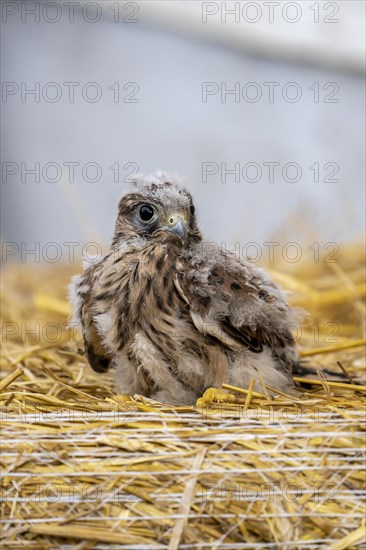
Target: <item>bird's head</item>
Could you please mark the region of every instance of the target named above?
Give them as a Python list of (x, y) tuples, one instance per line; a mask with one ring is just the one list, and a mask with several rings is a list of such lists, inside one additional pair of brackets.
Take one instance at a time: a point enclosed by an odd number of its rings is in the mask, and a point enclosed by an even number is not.
[(121, 242), (138, 237), (161, 242), (174, 244), (179, 247), (185, 248), (202, 239), (196, 222), (195, 211), (191, 194), (174, 178), (169, 178), (164, 174), (160, 173), (151, 177), (139, 177), (134, 181), (132, 190), (123, 196), (120, 201), (118, 214), (116, 222), (113, 246), (117, 246)]

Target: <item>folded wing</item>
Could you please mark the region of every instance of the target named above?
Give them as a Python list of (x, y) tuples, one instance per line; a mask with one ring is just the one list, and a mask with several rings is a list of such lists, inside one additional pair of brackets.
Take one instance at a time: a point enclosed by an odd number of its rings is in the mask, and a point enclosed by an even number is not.
[(235, 256), (225, 252), (220, 252), (206, 258), (200, 251), (183, 259), (176, 278), (176, 286), (182, 297), (189, 305), (191, 318), (197, 330), (214, 338), (230, 350), (235, 351), (247, 349), (255, 353), (261, 353), (265, 347), (269, 347), (284, 369), (290, 371), (296, 355), (294, 340), (290, 329), (294, 327), (296, 320), (295, 312), (289, 308), (285, 296), (263, 270), (257, 269), (247, 262), (239, 261)]

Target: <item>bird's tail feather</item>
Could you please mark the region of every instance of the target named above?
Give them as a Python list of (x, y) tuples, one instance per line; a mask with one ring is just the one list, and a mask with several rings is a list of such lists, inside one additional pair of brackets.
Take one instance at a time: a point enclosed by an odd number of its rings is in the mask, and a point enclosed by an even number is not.
[[(293, 376), (298, 377), (313, 379), (318, 377), (317, 372), (319, 371), (323, 374), (325, 378), (331, 381), (338, 381), (357, 384), (357, 381), (353, 380), (347, 373), (343, 366), (339, 363), (337, 363), (339, 370), (337, 371), (333, 371), (326, 368), (318, 367), (309, 365), (307, 360), (298, 360), (293, 366), (293, 370), (292, 372)], [(297, 382), (298, 385), (302, 383)]]

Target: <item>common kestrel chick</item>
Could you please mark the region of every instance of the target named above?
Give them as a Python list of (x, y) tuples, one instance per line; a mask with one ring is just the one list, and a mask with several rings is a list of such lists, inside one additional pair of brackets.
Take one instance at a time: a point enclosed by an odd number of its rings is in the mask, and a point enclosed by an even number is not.
[(271, 388), (286, 390), (292, 386), (291, 372), (299, 357), (289, 327), (295, 322), (295, 314), (289, 307), (283, 294), (265, 272), (227, 252), (205, 245), (196, 222), (195, 210), (190, 193), (175, 181), (159, 173), (153, 177), (136, 179), (131, 190), (121, 198), (112, 245), (109, 252), (72, 281), (71, 293), (76, 319), (81, 324), (87, 357), (92, 368), (99, 373), (115, 368), (118, 391), (127, 394), (141, 394), (165, 403), (192, 404), (208, 387), (220, 387), (223, 382), (247, 388), (252, 378), (256, 381), (255, 389), (262, 391), (261, 378)]

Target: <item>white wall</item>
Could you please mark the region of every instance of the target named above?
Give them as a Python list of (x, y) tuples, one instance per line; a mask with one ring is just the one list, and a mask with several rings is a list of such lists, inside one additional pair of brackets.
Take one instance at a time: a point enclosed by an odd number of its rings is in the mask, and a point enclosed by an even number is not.
[[(195, 196), (202, 228), (210, 238), (223, 242), (266, 240), (283, 226), (291, 240), (341, 241), (359, 236), (363, 229), (364, 150), (365, 94), (358, 47), (346, 43), (341, 63), (330, 62), (337, 70), (327, 68), (323, 56), (311, 63), (312, 50), (305, 63), (300, 63), (298, 52), (293, 62), (285, 61), (280, 53), (272, 58), (245, 53), (245, 43), (234, 49), (210, 40), (197, 39), (199, 32), (186, 25), (182, 34), (169, 29), (183, 26), (170, 14), (170, 22), (162, 11), (159, 26), (141, 2), (139, 24), (115, 23), (109, 15), (94, 24), (88, 23), (76, 10), (74, 24), (63, 19), (53, 24), (43, 20), (37, 24), (29, 18), (22, 24), (19, 12), (2, 24), (3, 63), (2, 70), (3, 81), (31, 86), (55, 82), (61, 86), (62, 94), (60, 101), (52, 103), (41, 98), (39, 104), (29, 95), (23, 103), (20, 92), (8, 96), (2, 106), (3, 126), (2, 161), (18, 163), (19, 173), (2, 181), (2, 241), (26, 242), (31, 247), (33, 242), (109, 240), (112, 232), (121, 183), (114, 183), (110, 165), (134, 163), (146, 174), (160, 167), (188, 176)], [(20, 163), (45, 165), (50, 162), (62, 164), (74, 161), (83, 164), (90, 162), (99, 163), (103, 176), (97, 183), (83, 181), (80, 166), (75, 169), (75, 181), (71, 184), (65, 169), (60, 182), (35, 181), (29, 174), (22, 183)], [(203, 162), (227, 163), (228, 168), (254, 161), (262, 167), (263, 175), (258, 183), (235, 182), (233, 176), (221, 183), (219, 174), (202, 181)], [(253, 103), (229, 95), (223, 103), (218, 93), (202, 101), (202, 82), (214, 82), (229, 88), (239, 82), (240, 90), (249, 81), (261, 86), (262, 99)], [(299, 182), (285, 182), (279, 171), (271, 184), (265, 162), (279, 162), (280, 170), (289, 162), (297, 162), (303, 171)], [(115, 103), (109, 86), (116, 82), (134, 82), (138, 84), (137, 103)], [(315, 164), (336, 163), (339, 167), (338, 182), (323, 181), (328, 172), (321, 171), (319, 183), (314, 181), (314, 173), (309, 167)], [(80, 90), (87, 82), (97, 82), (103, 94), (100, 101), (93, 103), (83, 100)], [(294, 82), (303, 95), (297, 103), (283, 100), (282, 92), (288, 82)], [(333, 88), (333, 84), (324, 92), (323, 86), (330, 82), (339, 87), (334, 103), (324, 103), (324, 98)], [(70, 103), (64, 82), (79, 82), (74, 103)], [(278, 82), (274, 103), (269, 102), (265, 82)], [(309, 89), (316, 81), (320, 87), (320, 102), (314, 102), (314, 90)], [(332, 26), (332, 37), (336, 36), (337, 26)], [(343, 27), (337, 30), (344, 40)], [(343, 48), (340, 41), (334, 51)]]

